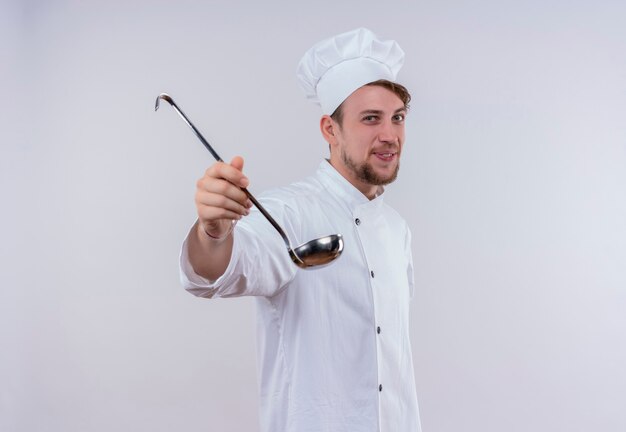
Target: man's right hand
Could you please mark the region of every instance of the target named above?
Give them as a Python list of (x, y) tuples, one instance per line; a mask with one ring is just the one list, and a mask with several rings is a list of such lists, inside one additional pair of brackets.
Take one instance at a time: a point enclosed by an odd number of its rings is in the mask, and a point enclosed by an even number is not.
[(230, 235), (234, 221), (239, 220), (242, 216), (247, 215), (252, 204), (240, 187), (248, 187), (249, 182), (242, 172), (243, 162), (242, 157), (234, 157), (230, 164), (219, 161), (206, 170), (205, 174), (197, 183), (195, 199), (198, 215), (198, 220), (189, 236), (187, 245), (189, 262), (196, 273), (201, 276), (210, 280), (215, 280), (224, 273), (229, 263), (233, 245), (233, 236)]
[(237, 156), (232, 159), (231, 163), (217, 162), (207, 169), (203, 177), (197, 181), (195, 200), (198, 216), (198, 228), (211, 239), (222, 239), (227, 236), (232, 228), (233, 221), (239, 220), (243, 216), (247, 215), (252, 204), (240, 187), (248, 187), (249, 181), (242, 171), (244, 162), (241, 157)]

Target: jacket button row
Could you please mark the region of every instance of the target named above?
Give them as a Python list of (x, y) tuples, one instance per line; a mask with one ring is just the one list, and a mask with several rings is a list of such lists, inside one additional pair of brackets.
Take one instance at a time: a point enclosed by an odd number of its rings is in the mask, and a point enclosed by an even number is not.
[(375, 276), (374, 272), (372, 269), (370, 272), (371, 277), (374, 278)]
[(379, 392), (381, 392), (383, 387), (381, 383), (379, 386)]
[(381, 328), (379, 325), (377, 328), (377, 333), (380, 334), (381, 332)]
[(355, 223), (357, 226), (360, 225), (361, 222), (359, 218), (356, 218), (355, 221)]

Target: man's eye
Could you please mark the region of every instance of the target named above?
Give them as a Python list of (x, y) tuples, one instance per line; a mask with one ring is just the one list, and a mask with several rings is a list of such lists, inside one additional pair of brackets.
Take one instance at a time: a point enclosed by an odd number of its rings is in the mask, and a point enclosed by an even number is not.
[(401, 122), (404, 121), (405, 117), (405, 115), (403, 114), (398, 114), (393, 117), (393, 120), (397, 122)]
[(364, 121), (373, 121), (377, 120), (377, 116), (373, 115), (368, 115), (363, 118)]

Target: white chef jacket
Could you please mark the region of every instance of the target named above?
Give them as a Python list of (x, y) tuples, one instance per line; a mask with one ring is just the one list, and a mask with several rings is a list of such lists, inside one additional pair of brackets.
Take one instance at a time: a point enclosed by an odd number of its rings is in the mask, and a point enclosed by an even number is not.
[(186, 241), (181, 252), (181, 282), (194, 295), (208, 298), (256, 295), (261, 431), (266, 432), (417, 432), (421, 430), (416, 395), (409, 332), (409, 301), (413, 293), (413, 272), (409, 228), (400, 215), (383, 202), (383, 193), (371, 201), (343, 177), (326, 161), (322, 161), (315, 175), (297, 183), (265, 193), (260, 201), (285, 230), (294, 247), (312, 239), (338, 233), (344, 236), (344, 250), (341, 256), (325, 268), (303, 270), (293, 264), (279, 235), (257, 210), (236, 224), (231, 260), (224, 274), (213, 282), (196, 275), (188, 262)]

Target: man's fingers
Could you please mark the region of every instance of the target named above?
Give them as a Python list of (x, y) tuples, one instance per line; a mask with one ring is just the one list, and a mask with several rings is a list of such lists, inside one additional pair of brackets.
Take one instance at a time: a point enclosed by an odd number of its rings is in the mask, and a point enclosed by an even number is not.
[(196, 202), (198, 217), (203, 224), (210, 223), (218, 223), (224, 220), (238, 220), (249, 213), (249, 211), (233, 201), (225, 201), (224, 197), (214, 194), (210, 194), (206, 193), (197, 197)]
[(232, 160), (237, 164), (235, 166), (221, 162), (216, 163), (207, 170), (205, 175), (214, 178), (221, 178), (226, 180), (239, 187), (246, 187), (250, 184), (247, 178), (238, 167), (239, 166), (243, 167), (243, 159), (237, 157)]
[(235, 156), (232, 160), (230, 164), (230, 165), (234, 167), (240, 171), (244, 171), (243, 170), (244, 161), (243, 158), (239, 156)]
[(197, 181), (197, 193), (205, 192), (222, 195), (245, 206), (247, 201), (247, 196), (239, 187), (235, 186), (229, 181), (222, 179), (217, 179), (206, 176)]
[[(203, 191), (199, 191), (196, 196), (196, 203), (199, 209), (202, 207), (207, 207), (219, 209), (243, 216), (249, 214), (249, 210), (246, 201), (242, 204), (222, 194)], [(218, 210), (212, 212), (218, 219), (222, 216), (217, 214)]]
[(240, 220), (242, 217), (242, 215), (232, 211), (222, 208), (205, 206), (198, 209), (198, 216), (200, 220), (204, 223), (216, 223), (217, 221), (228, 220)]
[(205, 232), (210, 226), (211, 235), (218, 233), (229, 227), (226, 221), (238, 220), (250, 213), (249, 208), (253, 206), (246, 194), (241, 188), (248, 185), (249, 181), (242, 172), (243, 166), (243, 158), (237, 156), (228, 164), (221, 162), (214, 163), (206, 172), (204, 176), (197, 181), (195, 198), (198, 215)]

